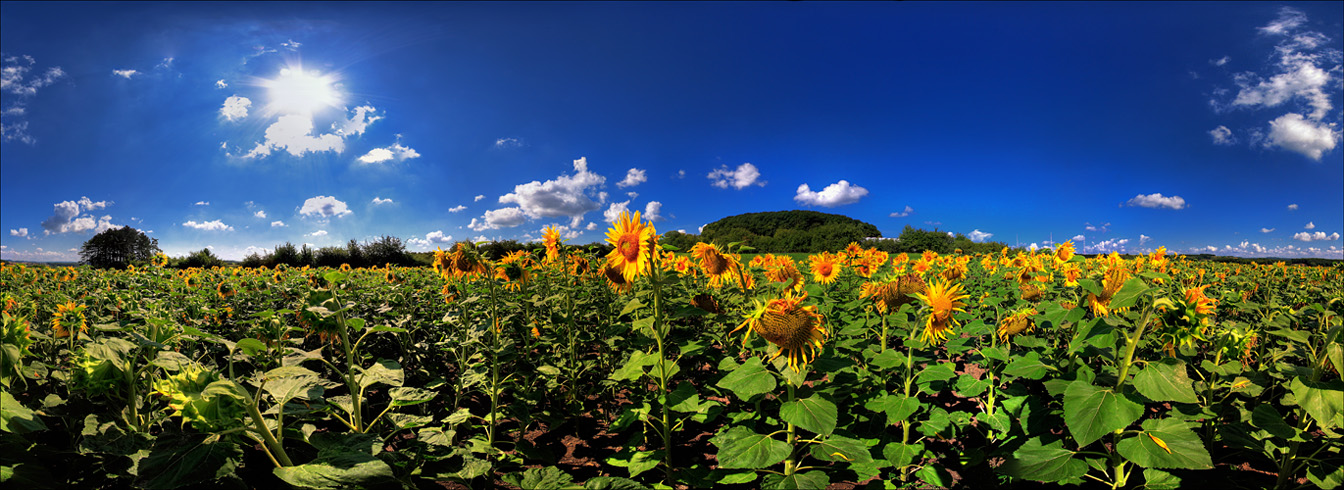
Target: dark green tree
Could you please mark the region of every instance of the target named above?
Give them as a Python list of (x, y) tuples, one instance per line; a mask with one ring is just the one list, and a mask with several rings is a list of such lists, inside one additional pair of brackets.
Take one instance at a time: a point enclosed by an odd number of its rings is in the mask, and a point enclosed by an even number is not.
[(132, 263), (149, 261), (153, 255), (161, 252), (157, 244), (157, 239), (151, 239), (142, 232), (128, 226), (119, 228), (109, 229), (95, 235), (81, 246), (79, 253), (82, 262), (98, 268), (124, 268)]

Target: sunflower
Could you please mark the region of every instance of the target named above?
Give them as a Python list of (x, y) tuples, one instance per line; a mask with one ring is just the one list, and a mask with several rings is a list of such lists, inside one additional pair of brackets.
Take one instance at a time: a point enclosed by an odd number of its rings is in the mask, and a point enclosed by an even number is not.
[(1071, 240), (1057, 246), (1054, 252), (1054, 257), (1056, 264), (1062, 264), (1069, 261), (1074, 256), (1075, 252), (1074, 246)]
[(1216, 302), (1215, 300), (1206, 296), (1205, 291), (1208, 285), (1190, 288), (1184, 290), (1184, 295), (1185, 301), (1195, 315), (1201, 316), (1201, 321), (1204, 317), (1213, 314)]
[(1075, 287), (1079, 285), (1078, 280), (1081, 276), (1081, 271), (1076, 264), (1066, 264), (1063, 269), (1063, 273), (1066, 287)]
[(940, 257), (938, 253), (931, 250), (925, 250), (921, 255), (923, 260), (927, 262), (931, 262)]
[(828, 334), (823, 319), (815, 305), (803, 306), (802, 302), (807, 298), (806, 292), (795, 296), (792, 292), (786, 292), (784, 297), (770, 300), (764, 304), (757, 303), (754, 311), (744, 316), (745, 321), (729, 334), (746, 327), (747, 331), (744, 335), (744, 346), (749, 341), (751, 332), (755, 332), (779, 348), (770, 360), (787, 353), (789, 366), (797, 373), (799, 364), (804, 365), (814, 358), (822, 346)]
[(501, 260), (495, 268), (494, 277), (504, 283), (504, 286), (511, 291), (521, 291), (524, 284), (531, 277), (527, 267), (527, 252), (520, 250), (508, 254)]
[(543, 228), (543, 240), (546, 252), (546, 262), (550, 263), (559, 258), (561, 241), (559, 229), (553, 225)]
[(694, 275), (696, 272), (693, 261), (689, 257), (682, 255), (684, 256), (678, 256), (673, 263), (673, 268), (681, 275)]
[(636, 211), (632, 217), (628, 212), (623, 211), (616, 222), (608, 232), (606, 241), (614, 247), (607, 257), (607, 265), (609, 269), (616, 269), (621, 273), (626, 283), (630, 283), (637, 277), (649, 274), (651, 270), (650, 256), (652, 247), (657, 245), (651, 244), (657, 232), (651, 224), (645, 225), (641, 220), (640, 212)]
[(732, 280), (732, 274), (741, 269), (740, 261), (735, 254), (723, 254), (716, 245), (700, 242), (692, 248), (691, 255), (699, 260), (699, 267), (710, 280), (710, 285), (716, 288), (721, 287), (725, 280)]
[(232, 284), (226, 281), (221, 281), (216, 288), (217, 293), (221, 299), (226, 299), (236, 294), (237, 290)]
[(962, 293), (961, 284), (950, 284), (946, 281), (932, 283), (923, 293), (914, 294), (930, 309), (925, 325), (921, 340), (931, 344), (935, 341), (941, 342), (946, 340), (948, 331), (954, 326), (959, 325), (952, 316), (953, 312), (964, 312), (965, 303), (960, 301), (970, 296)]
[(84, 313), (86, 306), (77, 304), (72, 301), (57, 305), (57, 312), (53, 314), (52, 320), (55, 338), (61, 338), (70, 336), (72, 332), (81, 333), (87, 331), (87, 320)]
[(707, 312), (719, 314), (724, 313), (724, 310), (721, 306), (718, 300), (708, 293), (700, 293), (693, 297), (691, 301), (692, 306)]
[(922, 258), (915, 262), (913, 269), (917, 274), (923, 275), (929, 272), (932, 267), (931, 262)]
[(282, 283), (285, 278), (283, 271), (277, 270), (272, 274), (272, 280), (276, 283)]
[(572, 276), (579, 277), (586, 275), (590, 270), (590, 263), (587, 257), (577, 254), (571, 254), (569, 257), (569, 271)]
[(1028, 307), (1020, 310), (1001, 320), (998, 328), (997, 333), (1001, 341), (1006, 341), (1011, 337), (1026, 332), (1033, 331), (1035, 325), (1034, 321), (1031, 317), (1038, 313), (1034, 308)]
[(1112, 267), (1105, 272), (1102, 280), (1103, 292), (1100, 297), (1093, 294), (1089, 293), (1088, 298), (1088, 305), (1095, 316), (1102, 317), (1107, 316), (1112, 312), (1117, 311), (1121, 311), (1125, 308), (1110, 308), (1109, 305), (1112, 298), (1120, 289), (1122, 285), (1129, 277), (1128, 271), (1122, 268), (1116, 267)]
[(815, 281), (822, 284), (829, 284), (835, 281), (839, 274), (840, 270), (840, 259), (838, 256), (825, 252), (819, 254), (809, 256), (809, 265)]
[(798, 270), (792, 258), (785, 256), (781, 256), (765, 271), (765, 277), (772, 282), (788, 282), (787, 288), (799, 292), (803, 289), (804, 277)]
[(342, 263), (338, 269), (342, 272), (348, 272), (352, 270), (352, 267), (347, 263)]
[(455, 283), (451, 283), (445, 282), (441, 290), (441, 294), (443, 297), (446, 304), (451, 304), (458, 300), (462, 292), (461, 287)]
[(392, 268), (387, 268), (384, 273), (384, 279), (386, 283), (391, 284), (399, 284), (404, 282), (404, 277)]
[(861, 298), (872, 298), (879, 312), (884, 314), (898, 309), (901, 305), (914, 302), (915, 294), (925, 291), (925, 282), (918, 275), (910, 274), (882, 282), (871, 282), (861, 285)]
[(1021, 294), (1023, 300), (1035, 302), (1040, 300), (1044, 292), (1038, 287), (1032, 284), (1023, 284), (1019, 286)]
[(626, 280), (624, 275), (620, 269), (609, 266), (603, 266), (603, 274), (609, 286), (618, 294), (630, 291), (632, 288), (632, 283)]
[(442, 276), (449, 263), (447, 253), (437, 246), (433, 254), (432, 266), (436, 273)]
[(451, 252), (447, 257), (449, 266), (446, 271), (454, 278), (461, 280), (470, 280), (486, 272), (486, 267), (482, 262), (476, 247), (470, 242), (459, 242), (454, 245)]

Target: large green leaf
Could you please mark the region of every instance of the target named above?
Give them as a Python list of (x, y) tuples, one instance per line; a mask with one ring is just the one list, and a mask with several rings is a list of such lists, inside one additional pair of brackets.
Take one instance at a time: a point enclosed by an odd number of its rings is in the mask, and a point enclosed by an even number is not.
[(884, 394), (866, 403), (864, 407), (869, 410), (886, 413), (887, 417), (886, 425), (890, 425), (904, 421), (920, 407), (919, 400), (915, 397), (907, 397), (903, 395)]
[(715, 438), (715, 444), (719, 449), (717, 457), (720, 468), (729, 469), (759, 469), (768, 467), (783, 461), (788, 456), (792, 449), (790, 445), (786, 443), (755, 432), (742, 426), (733, 426), (724, 434)]
[(554, 467), (530, 468), (523, 473), (505, 475), (501, 478), (506, 482), (525, 490), (547, 490), (564, 488), (574, 486), (572, 477), (558, 468)]
[(1140, 394), (1154, 401), (1167, 401), (1183, 403), (1197, 403), (1198, 399), (1192, 387), (1192, 380), (1188, 377), (1185, 363), (1175, 359), (1166, 359), (1159, 363), (1149, 363), (1136, 375), (1133, 381), (1133, 385)]
[(1173, 474), (1154, 468), (1147, 468), (1143, 470), (1144, 482), (1143, 488), (1150, 490), (1176, 490), (1181, 488), (1181, 479)]
[(1119, 453), (1127, 459), (1145, 468), (1176, 469), (1212, 469), (1211, 458), (1198, 436), (1190, 430), (1186, 422), (1171, 418), (1145, 420), (1142, 424), (1143, 430), (1141, 434), (1121, 440), (1117, 446)]
[(385, 359), (381, 359), (368, 368), (362, 369), (362, 373), (356, 377), (361, 387), (366, 387), (376, 383), (383, 383), (394, 387), (403, 385), (404, 379), (404, 375), (402, 367), (396, 361)]
[(138, 465), (139, 487), (150, 489), (170, 489), (210, 481), (234, 474), (243, 456), (242, 448), (230, 439), (220, 439), (203, 435), (194, 435), (183, 438), (161, 437), (156, 441), (148, 456)]
[(1109, 308), (1127, 308), (1133, 306), (1142, 294), (1152, 289), (1140, 277), (1132, 277), (1123, 284), (1113, 297), (1109, 304)]
[(905, 444), (893, 442), (884, 447), (883, 452), (883, 456), (893, 467), (900, 468), (909, 465), (924, 451), (923, 443)]
[(583, 490), (649, 490), (647, 487), (635, 481), (625, 478), (601, 476), (587, 480), (583, 485)]
[(1143, 405), (1127, 394), (1118, 394), (1111, 390), (1097, 387), (1084, 380), (1075, 380), (1066, 387), (1063, 401), (1064, 417), (1066, 425), (1080, 448), (1097, 440), (1105, 434), (1128, 427), (1143, 414)]
[(1047, 373), (1050, 367), (1043, 363), (1038, 352), (1032, 351), (1015, 358), (1004, 368), (1003, 374), (1021, 377), (1034, 380), (1039, 380)]
[(1274, 436), (1286, 439), (1294, 439), (1297, 434), (1297, 430), (1286, 422), (1278, 411), (1269, 404), (1265, 403), (1256, 407), (1252, 413), (1252, 424), (1258, 428), (1267, 431)]
[(809, 397), (792, 402), (785, 402), (779, 411), (781, 419), (796, 426), (815, 433), (823, 435), (830, 434), (835, 428), (838, 416), (837, 405), (815, 394)]
[(794, 473), (793, 475), (785, 476), (772, 474), (766, 476), (763, 480), (762, 488), (770, 490), (821, 490), (826, 488), (829, 484), (829, 480), (825, 473), (820, 471), (809, 471), (802, 473)]
[(625, 467), (632, 478), (644, 472), (655, 468), (661, 460), (662, 451), (632, 451), (626, 449), (607, 459), (606, 463), (619, 467)]
[(833, 435), (820, 442), (810, 446), (812, 456), (824, 461), (843, 461), (857, 463), (872, 461), (872, 457), (867, 446), (861, 441), (837, 435)]
[(761, 360), (754, 356), (735, 368), (715, 385), (733, 392), (740, 400), (749, 401), (753, 396), (772, 391), (777, 387), (776, 379), (770, 372), (766, 370)]
[(1299, 377), (1295, 377), (1289, 386), (1298, 404), (1321, 426), (1327, 428), (1338, 427), (1339, 418), (1344, 410), (1344, 383), (1337, 379), (1329, 382), (1318, 382), (1304, 381)]
[(25, 407), (6, 391), (0, 391), (0, 431), (18, 433), (23, 433), (48, 429), (43, 421), (37, 417), (34, 411)]
[(274, 475), (294, 486), (307, 489), (337, 489), (366, 486), (390, 480), (393, 476), (391, 467), (384, 462), (364, 452), (353, 451), (322, 456), (310, 463), (296, 466), (274, 468)]
[(265, 380), (264, 390), (275, 398), (278, 404), (282, 405), (292, 399), (313, 400), (321, 400), (323, 392), (322, 380), (319, 374), (309, 369), (298, 366), (284, 366), (267, 371), (263, 376)]
[(1039, 436), (1029, 440), (1015, 451), (1012, 458), (1004, 466), (1004, 471), (1010, 475), (1024, 479), (1045, 482), (1052, 482), (1081, 477), (1089, 470), (1085, 461), (1073, 457), (1075, 453), (1063, 447), (1063, 441), (1059, 440), (1043, 445)]
[(392, 398), (391, 406), (398, 407), (415, 405), (431, 401), (437, 394), (432, 391), (409, 387), (398, 387), (390, 389), (389, 393)]

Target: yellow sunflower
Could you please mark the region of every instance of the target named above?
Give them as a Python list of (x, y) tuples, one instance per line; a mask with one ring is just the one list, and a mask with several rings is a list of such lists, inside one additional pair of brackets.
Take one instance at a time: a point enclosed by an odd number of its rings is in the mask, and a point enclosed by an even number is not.
[(553, 225), (543, 228), (543, 240), (546, 252), (546, 262), (549, 263), (554, 261), (559, 258), (561, 241), (559, 229)]
[(527, 267), (527, 252), (521, 250), (507, 254), (498, 264), (495, 268), (494, 277), (504, 283), (504, 286), (511, 291), (521, 291), (522, 287), (530, 278), (530, 274)]
[(471, 280), (485, 273), (486, 269), (474, 244), (470, 242), (460, 242), (455, 244), (446, 258), (448, 263), (447, 271), (454, 279), (465, 280)]
[(880, 313), (885, 313), (898, 309), (901, 305), (914, 302), (916, 294), (925, 291), (925, 282), (918, 275), (909, 274), (881, 282), (868, 282), (861, 286), (861, 298), (871, 298)]
[(78, 305), (72, 301), (57, 305), (57, 312), (53, 314), (52, 320), (55, 338), (61, 338), (70, 336), (73, 333), (77, 334), (87, 332), (87, 322), (84, 312), (86, 305)]
[(810, 269), (814, 277), (814, 281), (823, 284), (830, 284), (837, 278), (841, 269), (839, 257), (826, 252), (809, 256), (809, 261)]
[(691, 255), (699, 260), (699, 268), (710, 280), (710, 285), (716, 288), (721, 287), (725, 280), (732, 281), (734, 273), (742, 267), (738, 258), (733, 254), (723, 254), (716, 245), (700, 242), (692, 248)]
[(640, 212), (636, 211), (632, 217), (628, 212), (622, 212), (617, 221), (608, 232), (606, 241), (614, 247), (607, 257), (607, 266), (620, 272), (626, 283), (630, 283), (637, 277), (649, 274), (651, 267), (650, 257), (652, 244), (650, 243), (657, 234), (652, 224), (645, 225), (641, 220)]
[(1088, 305), (1095, 316), (1100, 317), (1108, 316), (1111, 312), (1122, 311), (1126, 308), (1110, 308), (1110, 301), (1129, 277), (1129, 272), (1122, 268), (1116, 267), (1112, 267), (1105, 272), (1102, 280), (1103, 292), (1100, 297), (1093, 294), (1089, 293), (1088, 298)]
[(744, 346), (749, 341), (751, 332), (755, 332), (779, 348), (770, 360), (784, 354), (788, 355), (788, 365), (797, 372), (800, 364), (804, 365), (814, 358), (828, 336), (823, 317), (819, 314), (815, 305), (802, 306), (802, 302), (807, 298), (806, 292), (795, 296), (792, 292), (786, 292), (784, 297), (770, 300), (764, 304), (757, 303), (754, 311), (744, 316), (745, 321), (729, 334), (746, 327), (747, 331), (744, 335)]
[(925, 329), (921, 337), (922, 341), (932, 344), (936, 341), (940, 342), (945, 341), (951, 328), (959, 324), (952, 316), (953, 312), (965, 312), (964, 308), (966, 304), (960, 300), (970, 297), (962, 293), (961, 284), (950, 284), (945, 281), (934, 283), (928, 287), (924, 293), (914, 294), (930, 309), (925, 325)]
[(1058, 245), (1054, 252), (1054, 259), (1057, 264), (1062, 264), (1069, 261), (1074, 256), (1075, 252), (1074, 245), (1071, 240)]
[(223, 281), (218, 284), (216, 289), (218, 296), (222, 299), (226, 299), (236, 294), (237, 290), (232, 284), (226, 281)]
[(632, 283), (626, 280), (624, 275), (620, 269), (609, 266), (603, 266), (603, 274), (609, 286), (618, 294), (630, 291), (632, 288)]
[(1034, 308), (1028, 307), (1016, 312), (1001, 320), (997, 330), (997, 333), (1001, 341), (1007, 341), (1010, 337), (1034, 330), (1035, 323), (1031, 317), (1038, 313)]

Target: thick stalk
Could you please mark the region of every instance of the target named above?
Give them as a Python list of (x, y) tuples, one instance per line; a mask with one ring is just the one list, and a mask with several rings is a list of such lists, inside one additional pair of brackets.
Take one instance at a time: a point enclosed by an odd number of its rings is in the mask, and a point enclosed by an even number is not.
[[(338, 332), (347, 361), (346, 385), (351, 396), (352, 424), (357, 432), (363, 432), (365, 428), (362, 423), (362, 391), (355, 377), (356, 367), (355, 353), (350, 341), (342, 303), (337, 300), (336, 305), (338, 309), (337, 317), (339, 324)], [(333, 299), (335, 299), (335, 289), (333, 285)]]
[(257, 432), (262, 436), (265, 445), (278, 461), (280, 466), (294, 466), (282, 445), (271, 432), (267, 426), (255, 402), (250, 400), (247, 404), (247, 409)]
[(671, 486), (674, 480), (671, 454), (672, 440), (669, 408), (667, 403), (668, 387), (668, 368), (664, 350), (664, 334), (662, 322), (663, 299), (661, 293), (659, 267), (657, 263), (657, 252), (651, 249), (650, 253), (653, 257), (650, 274), (654, 295), (654, 316), (653, 329), (658, 351), (659, 375), (659, 394), (662, 398), (661, 409), (661, 420), (664, 448), (665, 484)]
[[(907, 345), (907, 359), (905, 373), (904, 394), (908, 399), (910, 396), (913, 378), (913, 346)], [(903, 432), (902, 443), (903, 446), (909, 443), (910, 433), (910, 421), (908, 418), (901, 423)], [(907, 467), (900, 468), (901, 478), (903, 482), (908, 481)], [(913, 340), (915, 329), (912, 327), (909, 335), (906, 341)]]
[[(796, 432), (795, 425), (791, 422), (787, 424), (787, 436), (786, 441), (789, 446), (789, 457), (784, 461), (785, 466), (784, 473), (786, 477), (795, 473), (797, 469), (797, 463), (794, 456), (795, 452)], [(795, 401), (795, 388), (792, 381), (786, 382), (787, 392), (787, 402), (791, 403)]]
[(494, 279), (487, 278), (490, 284), (491, 293), (492, 339), (491, 366), (491, 403), (490, 420), (487, 426), (487, 447), (490, 452), (486, 457), (493, 469), (493, 456), (495, 442), (499, 395), (499, 337), (501, 328), (499, 323), (497, 294)]

